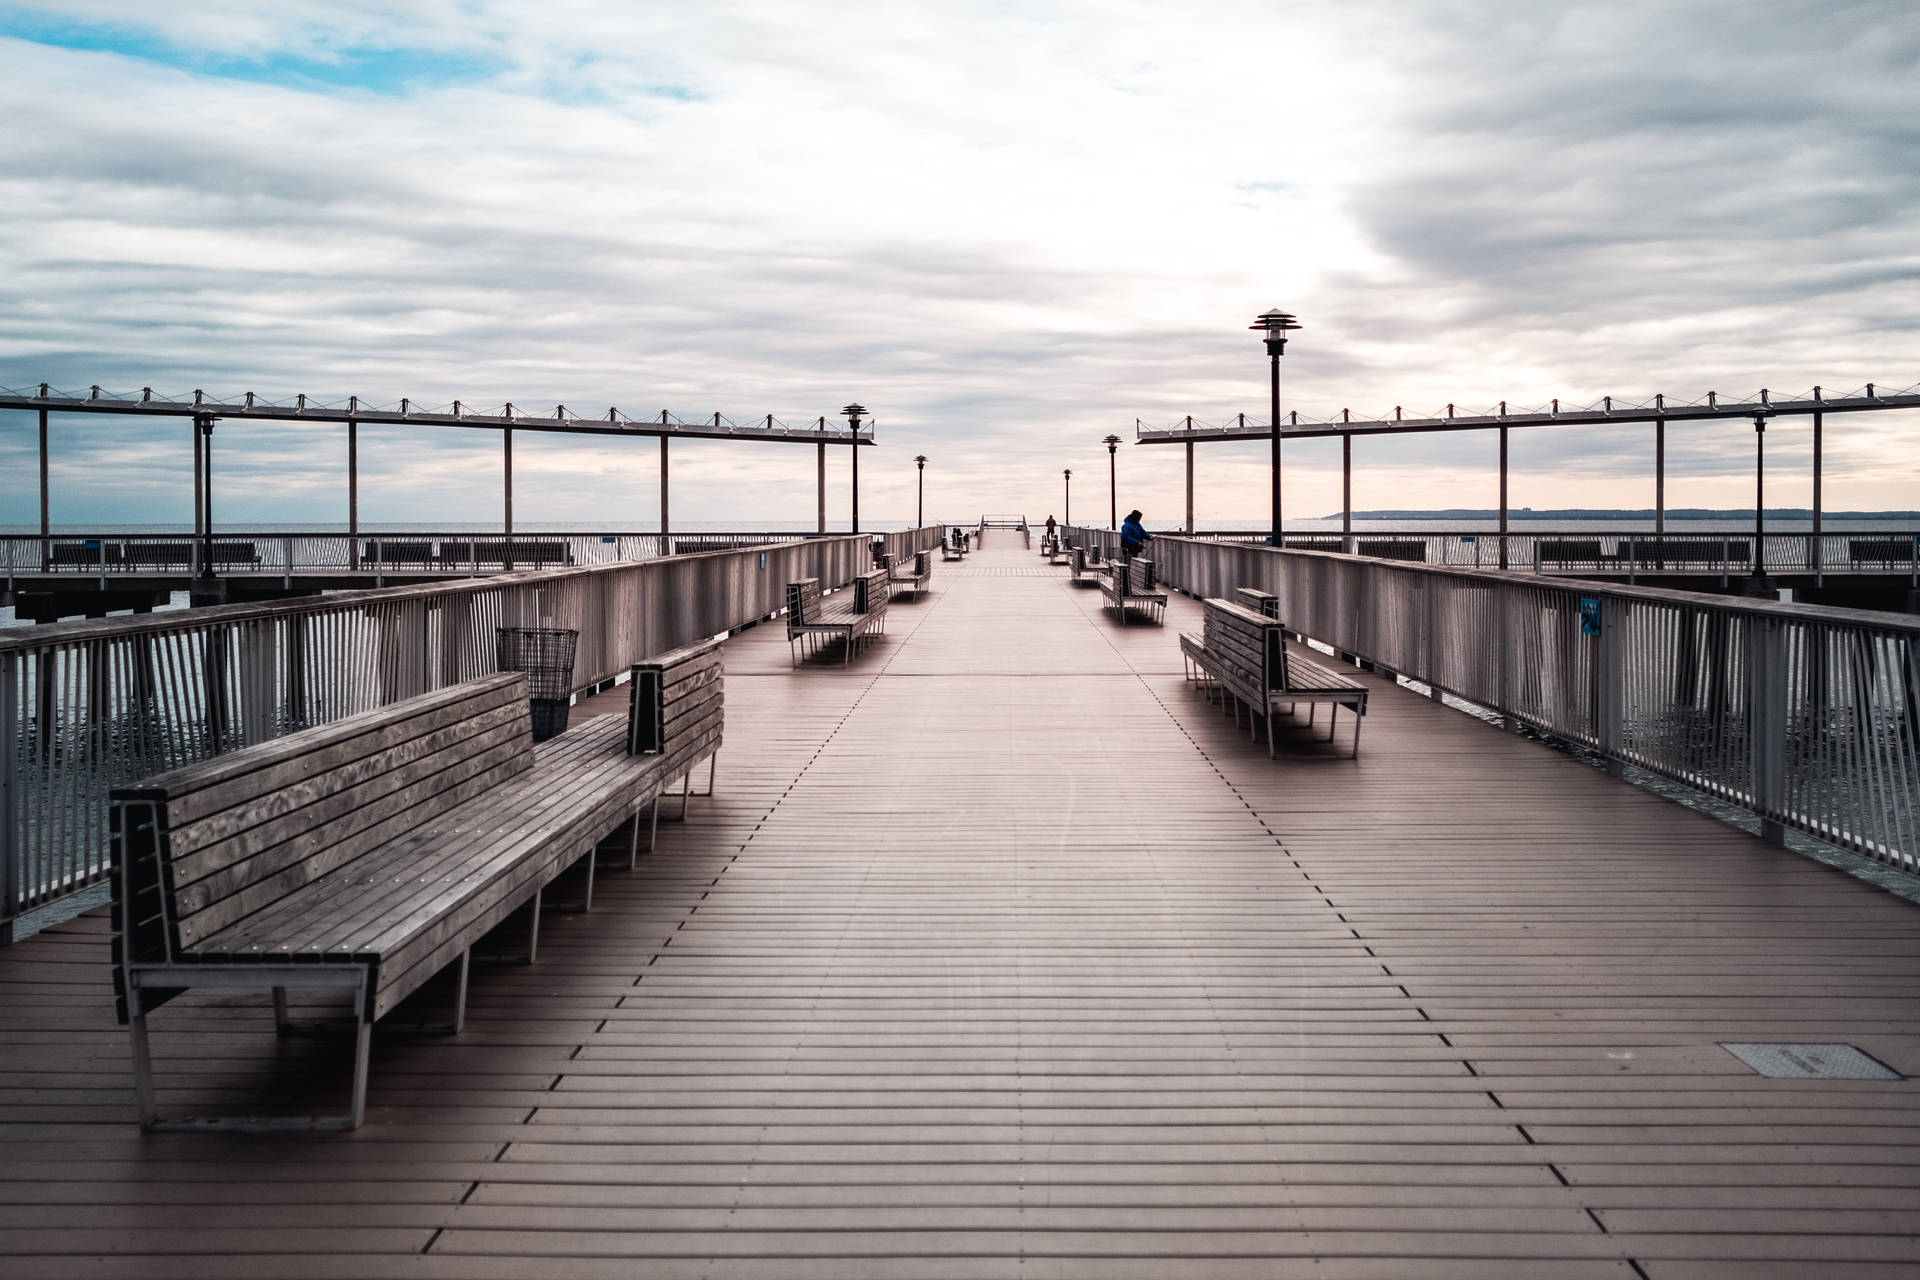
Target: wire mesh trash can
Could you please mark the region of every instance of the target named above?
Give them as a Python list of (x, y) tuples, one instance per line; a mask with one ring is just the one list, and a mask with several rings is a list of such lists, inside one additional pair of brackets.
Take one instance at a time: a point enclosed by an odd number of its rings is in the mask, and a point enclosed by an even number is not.
[(561, 734), (567, 727), (578, 630), (567, 629), (504, 627), (497, 628), (497, 670), (525, 672), (528, 677), (533, 742), (542, 742)]

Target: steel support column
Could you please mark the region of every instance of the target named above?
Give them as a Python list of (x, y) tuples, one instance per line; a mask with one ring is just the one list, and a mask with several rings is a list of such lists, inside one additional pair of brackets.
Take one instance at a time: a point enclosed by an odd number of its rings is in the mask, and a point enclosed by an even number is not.
[(503, 431), (503, 489), (504, 507), (503, 568), (510, 571), (514, 568), (513, 547), (513, 432), (511, 427), (505, 427)]
[(1767, 417), (1757, 413), (1753, 420), (1756, 436), (1756, 483), (1755, 542), (1753, 562), (1753, 574), (1758, 577), (1764, 577), (1766, 569), (1764, 501), (1764, 435)]
[(43, 571), (51, 569), (50, 524), (49, 437), (49, 416), (47, 410), (38, 410), (39, 445), (39, 471), (41, 554)]
[(1809, 554), (1817, 585), (1823, 584), (1824, 549), (1822, 544), (1823, 522), (1823, 413), (1816, 411), (1812, 416), (1812, 524)]
[(1194, 442), (1188, 439), (1185, 443), (1185, 532), (1190, 535), (1194, 532), (1195, 525), (1194, 504)]
[(201, 577), (210, 578), (214, 576), (212, 469), (211, 447), (214, 421), (212, 415), (198, 415), (194, 420), (196, 434), (200, 441), (198, 477), (201, 481), (199, 492), (202, 507), (201, 520), (202, 552)]
[(659, 476), (660, 494), (660, 529), (663, 539), (663, 553), (671, 553), (671, 548), (665, 544), (670, 531), (670, 475), (669, 438), (663, 434), (660, 439)]
[(817, 491), (818, 499), (817, 532), (824, 534), (827, 529), (827, 507), (826, 490), (827, 468), (827, 446), (823, 440), (817, 447)]
[(1655, 500), (1655, 534), (1664, 534), (1666, 519), (1665, 486), (1666, 418), (1655, 418), (1655, 481), (1656, 487)]
[(357, 444), (357, 421), (349, 420), (347, 424), (347, 453), (349, 520), (349, 569), (358, 570), (360, 561), (358, 507)]
[(1509, 567), (1508, 541), (1509, 529), (1509, 429), (1502, 425), (1498, 430), (1499, 467), (1498, 498), (1499, 565), (1502, 569)]
[[(1342, 495), (1343, 499), (1342, 528), (1343, 537), (1350, 537), (1352, 530), (1352, 501), (1351, 490), (1352, 468), (1352, 434), (1342, 435)], [(1343, 546), (1343, 550), (1351, 551), (1351, 546)]]

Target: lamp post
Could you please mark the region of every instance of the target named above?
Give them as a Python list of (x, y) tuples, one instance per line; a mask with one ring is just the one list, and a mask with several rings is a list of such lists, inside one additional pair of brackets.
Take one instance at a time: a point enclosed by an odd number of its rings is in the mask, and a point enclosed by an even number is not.
[(1764, 502), (1764, 434), (1769, 413), (1761, 412), (1754, 415), (1753, 420), (1756, 437), (1756, 480), (1755, 541), (1753, 563), (1753, 573), (1756, 578), (1764, 579), (1766, 575), (1765, 523)]
[(926, 455), (916, 455), (914, 459), (918, 469), (917, 485), (916, 528), (924, 527), (924, 471), (927, 460)]
[(1063, 469), (1064, 494), (1063, 525), (1071, 525), (1071, 520), (1070, 482), (1072, 473), (1071, 469)]
[(841, 412), (848, 418), (850, 428), (852, 455), (851, 486), (851, 531), (857, 535), (859, 531), (858, 477), (858, 458), (860, 417), (867, 412), (859, 403), (846, 405)]
[(1258, 317), (1250, 329), (1263, 332), (1265, 345), (1270, 358), (1271, 386), (1271, 506), (1272, 546), (1282, 546), (1281, 455), (1279, 392), (1279, 363), (1286, 344), (1286, 333), (1302, 327), (1293, 315), (1272, 308)]
[(1117, 446), (1120, 441), (1119, 436), (1110, 434), (1102, 440), (1108, 447), (1110, 459), (1110, 529), (1117, 529), (1117, 486), (1116, 463)]

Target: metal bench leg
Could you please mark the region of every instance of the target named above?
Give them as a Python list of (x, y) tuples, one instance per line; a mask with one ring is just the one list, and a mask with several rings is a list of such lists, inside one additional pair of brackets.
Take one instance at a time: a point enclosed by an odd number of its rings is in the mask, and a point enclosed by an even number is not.
[(458, 1034), (464, 1030), (471, 963), (471, 946), (462, 951), (459, 966), (455, 1002), (451, 1027), (453, 1034)]
[(1339, 703), (1330, 703), (1328, 736), (1326, 740), (1331, 743), (1334, 739), (1336, 731), (1337, 714)]
[(1364, 706), (1355, 707), (1355, 727), (1353, 745), (1350, 758), (1357, 758), (1360, 733), (1364, 719)]
[(1276, 750), (1274, 726), (1275, 715), (1270, 704), (1267, 719), (1267, 735), (1270, 759), (1275, 758)]
[(369, 1071), (372, 1024), (367, 1016), (364, 986), (356, 995), (356, 1012), (355, 1061), (350, 1116), (347, 1126), (348, 1130), (356, 1130), (363, 1124)]
[(544, 888), (536, 890), (532, 905), (528, 942), (527, 963), (531, 965), (536, 962), (543, 894)]
[(136, 1102), (142, 1128), (152, 1128), (158, 1123), (159, 1117), (156, 1105), (146, 1016), (141, 1007), (141, 993), (136, 987), (128, 991), (132, 1051)]
[(691, 793), (691, 767), (683, 778), (683, 784), (679, 820), (683, 822), (687, 819), (688, 805), (688, 800)]
[(639, 846), (640, 815), (637, 808), (629, 820), (629, 871), (637, 869), (637, 862)]

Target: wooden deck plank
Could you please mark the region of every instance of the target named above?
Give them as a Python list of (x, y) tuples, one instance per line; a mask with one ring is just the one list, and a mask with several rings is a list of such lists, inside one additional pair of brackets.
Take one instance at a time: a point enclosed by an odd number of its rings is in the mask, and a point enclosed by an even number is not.
[[(439, 980), (377, 1035), (368, 1127), (352, 1137), (141, 1135), (133, 1129), (124, 1032), (113, 1025), (102, 920), (86, 916), (0, 954), (0, 1254), (10, 1275), (245, 1276), (794, 1277), (1473, 1277), (1682, 1277), (1911, 1274), (1920, 1084), (1762, 1080), (1717, 1040), (1841, 1039), (1920, 1075), (1920, 916), (1912, 906), (1376, 678), (1361, 759), (1284, 720), (1280, 759), (1185, 685), (1175, 634), (1197, 626), (1198, 605), (1175, 594), (1165, 628), (1123, 627), (1031, 553), (988, 546), (889, 610), (888, 632), (843, 668), (836, 655), (792, 668), (782, 628), (753, 627), (727, 645), (728, 721), (716, 795), (695, 800), (636, 874), (603, 868), (592, 914), (544, 920), (539, 966), (476, 969), (466, 1034), (454, 1040), (403, 1030), (443, 1007)], [(160, 1069), (182, 1098), (339, 1096), (347, 1068), (337, 1041), (278, 1041), (258, 1000), (195, 992), (155, 1017)], [(624, 689), (575, 710), (624, 715)]]

